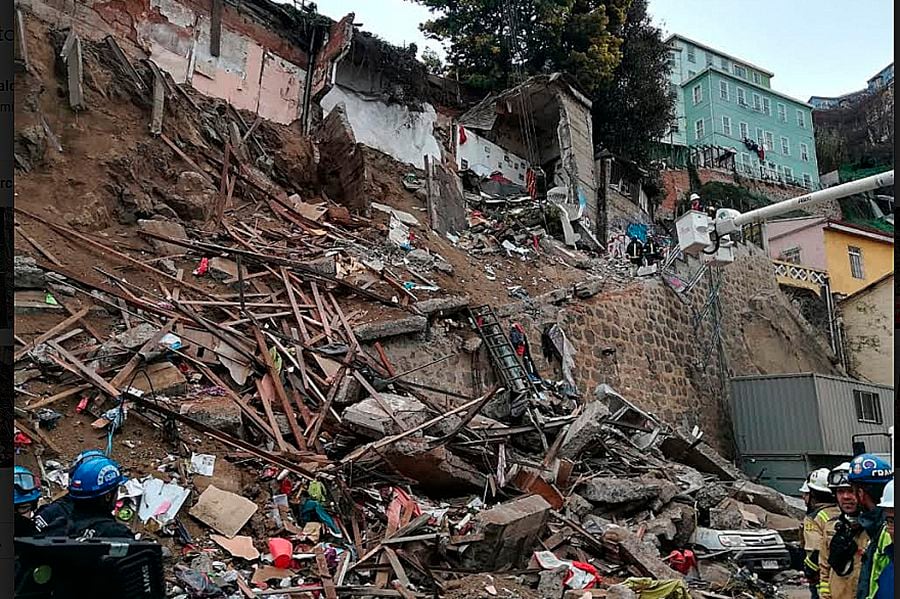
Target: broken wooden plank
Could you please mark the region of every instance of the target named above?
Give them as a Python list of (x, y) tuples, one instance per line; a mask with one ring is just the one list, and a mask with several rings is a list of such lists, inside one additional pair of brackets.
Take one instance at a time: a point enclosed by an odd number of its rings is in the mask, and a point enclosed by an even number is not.
[(70, 107), (77, 112), (85, 108), (83, 85), (83, 58), (81, 41), (79, 37), (74, 34), (74, 30), (70, 28), (69, 38), (67, 38), (67, 45), (64, 45), (63, 56), (67, 70), (67, 83)]
[(210, 55), (216, 57), (220, 56), (223, 4), (223, 0), (212, 0), (210, 20)]
[[(225, 147), (223, 164), (218, 195), (214, 216), (214, 223), (217, 227), (221, 227), (228, 198), (230, 161), (232, 152), (232, 145), (226, 141)], [(216, 2), (222, 0), (214, 0), (214, 7)], [(238, 269), (239, 275), (242, 270)]]
[(46, 398), (40, 400), (32, 404), (24, 406), (24, 409), (32, 411), (48, 406), (58, 401), (72, 396), (91, 388), (93, 386), (88, 384), (84, 384), (63, 391)]
[(51, 253), (23, 230), (20, 226), (16, 225), (15, 230), (21, 236), (40, 253), (47, 259), (55, 265), (62, 266), (62, 263)]
[(324, 551), (321, 545), (317, 545), (314, 550), (315, 554), (316, 566), (319, 577), (325, 593), (326, 599), (339, 599), (332, 578), (330, 574), (325, 556)]
[[(167, 145), (184, 161), (190, 166), (211, 185), (215, 184), (213, 180), (206, 171), (199, 166), (194, 160), (189, 157), (170, 139), (163, 133), (160, 133), (159, 138)], [(148, 232), (147, 235), (151, 235)]]
[(265, 414), (268, 419), (275, 436), (275, 442), (279, 449), (284, 452), (288, 451), (288, 447), (282, 436), (279, 426), (271, 406), (272, 397), (274, 390), (272, 387), (271, 379), (268, 375), (262, 379), (256, 379), (255, 382)]
[(119, 390), (97, 374), (95, 369), (89, 367), (79, 360), (63, 347), (53, 341), (47, 341), (47, 344), (57, 352), (60, 356), (64, 358), (91, 383), (99, 389), (113, 398), (117, 398), (122, 394)]
[(116, 60), (134, 84), (138, 91), (144, 91), (144, 85), (139, 75), (113, 36), (107, 35), (104, 40)]
[(165, 108), (165, 88), (163, 76), (156, 65), (152, 60), (147, 60), (153, 73), (153, 102), (151, 115), (150, 132), (155, 135), (160, 135), (162, 132), (162, 127)]
[(262, 353), (262, 358), (268, 372), (271, 377), (274, 388), (283, 410), (288, 420), (289, 427), (297, 445), (302, 452), (307, 450), (306, 440), (300, 428), (295, 416), (291, 405), (271, 355), (270, 354), (263, 333), (255, 323), (252, 328), (259, 348)]
[(17, 39), (17, 43), (15, 52), (16, 58), (21, 61), (26, 71), (31, 70), (28, 54), (26, 32), (23, 15), (18, 6), (15, 10), (15, 35)]
[(408, 577), (394, 550), (388, 547), (385, 547), (384, 552), (388, 559), (396, 577), (405, 590), (411, 585)]
[(36, 338), (25, 347), (14, 354), (14, 362), (20, 359), (39, 345), (48, 341), (77, 322), (89, 312), (89, 308), (85, 307), (64, 320)]
[(20, 429), (32, 439), (37, 441), (55, 455), (63, 455), (60, 450), (46, 434), (39, 427), (32, 428), (20, 420), (16, 419), (14, 422), (14, 426)]

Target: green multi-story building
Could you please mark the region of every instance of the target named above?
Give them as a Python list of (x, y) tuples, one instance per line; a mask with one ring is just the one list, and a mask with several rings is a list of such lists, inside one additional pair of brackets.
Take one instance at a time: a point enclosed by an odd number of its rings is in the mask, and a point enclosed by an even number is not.
[(670, 131), (662, 141), (675, 146), (716, 149), (715, 153), (701, 153), (697, 155), (729, 158), (729, 150), (733, 150), (734, 167), (745, 176), (773, 180), (814, 189), (819, 187), (818, 167), (816, 159), (811, 105), (771, 89), (772, 72), (679, 35), (672, 35), (666, 41), (670, 46), (670, 85), (676, 96), (676, 117)]

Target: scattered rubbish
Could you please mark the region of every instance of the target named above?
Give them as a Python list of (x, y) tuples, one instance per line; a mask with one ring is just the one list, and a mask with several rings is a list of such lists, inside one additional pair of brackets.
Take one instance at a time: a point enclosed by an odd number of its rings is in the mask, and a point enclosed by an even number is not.
[(174, 519), (190, 494), (190, 490), (174, 483), (166, 483), (159, 479), (152, 477), (148, 477), (142, 481), (141, 498), (138, 510), (138, 518), (145, 523), (152, 518), (163, 526)]
[(228, 538), (233, 538), (248, 521), (254, 513), (258, 510), (258, 506), (252, 501), (234, 493), (222, 490), (211, 484), (200, 496), (196, 504), (190, 508), (189, 514)]
[(203, 257), (200, 262), (197, 268), (192, 272), (196, 276), (204, 276), (208, 272), (209, 268), (209, 260), (207, 257)]
[(216, 457), (214, 455), (193, 453), (191, 456), (190, 463), (189, 472), (193, 474), (197, 474), (210, 477), (213, 476)]
[(260, 557), (260, 553), (254, 546), (252, 537), (246, 536), (236, 536), (230, 539), (221, 535), (211, 534), (210, 539), (229, 553), (231, 556), (241, 558), (250, 561), (254, 561)]

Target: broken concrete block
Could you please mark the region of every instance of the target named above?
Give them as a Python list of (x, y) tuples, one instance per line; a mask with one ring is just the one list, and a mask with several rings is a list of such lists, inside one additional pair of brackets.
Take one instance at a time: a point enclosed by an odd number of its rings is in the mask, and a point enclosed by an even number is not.
[(586, 299), (598, 294), (602, 291), (605, 284), (604, 280), (600, 278), (590, 278), (575, 284), (574, 293), (577, 298)]
[(179, 174), (176, 184), (166, 199), (166, 203), (175, 211), (179, 218), (186, 220), (205, 220), (215, 205), (218, 197), (218, 190), (214, 188), (210, 182), (199, 173), (191, 171), (186, 171)]
[(744, 518), (739, 506), (738, 502), (728, 499), (720, 504), (720, 505), (709, 510), (709, 516), (710, 528), (721, 530), (735, 530), (744, 528)]
[(169, 362), (160, 362), (148, 365), (143, 371), (148, 376), (138, 375), (131, 384), (131, 387), (139, 389), (146, 394), (152, 393), (173, 396), (184, 394), (187, 389), (187, 380), (178, 368)]
[(319, 259), (303, 262), (300, 264), (318, 274), (326, 276), (337, 276), (337, 266), (334, 256), (327, 256)]
[[(187, 239), (187, 234), (185, 228), (179, 223), (173, 221), (152, 219), (154, 220), (146, 220), (142, 219), (137, 221), (140, 231), (151, 233), (177, 239)], [(151, 238), (147, 238), (149, 242), (161, 256), (181, 254), (187, 250), (184, 247), (171, 243)]]
[(582, 485), (580, 493), (587, 499), (596, 504), (618, 504), (648, 501), (657, 497), (660, 490), (660, 483), (657, 479), (605, 477), (592, 479)]
[(461, 459), (443, 446), (430, 448), (424, 439), (410, 437), (397, 442), (382, 450), (384, 457), (399, 473), (416, 481), (426, 492), (443, 493), (458, 493), (462, 488), (483, 489), (487, 480), (480, 470)]
[(399, 433), (405, 430), (390, 416), (392, 415), (405, 424), (408, 429), (422, 424), (432, 417), (425, 405), (415, 398), (388, 393), (379, 393), (382, 399), (391, 410), (391, 414), (386, 413), (377, 400), (372, 396), (348, 407), (342, 415), (343, 422), (354, 432), (375, 439)]
[(503, 503), (480, 513), (476, 518), (476, 530), (484, 535), (483, 541), (470, 545), (463, 557), (464, 567), (477, 567), (483, 570), (493, 570), (516, 567), (527, 561), (539, 539), (548, 518), (551, 507), (547, 501), (538, 495), (531, 495)]
[[(209, 274), (215, 279), (221, 281), (233, 280), (238, 278), (238, 271), (237, 262), (220, 257), (214, 257), (209, 260)], [(241, 270), (244, 277), (247, 277), (247, 270), (242, 265)]]
[(804, 517), (805, 512), (785, 499), (787, 498), (777, 491), (768, 487), (743, 480), (740, 484), (735, 486), (735, 498), (743, 502), (757, 505), (773, 513), (791, 517), (800, 520)]
[(27, 256), (16, 255), (14, 258), (14, 281), (15, 289), (45, 289), (47, 281), (45, 272), (37, 266), (35, 259)]
[(659, 558), (658, 552), (653, 546), (646, 543), (641, 543), (635, 534), (628, 530), (619, 526), (611, 526), (603, 535), (603, 542), (618, 544), (620, 555), (626, 562), (634, 565), (645, 576), (649, 576), (660, 580), (677, 579), (683, 578), (680, 574), (671, 568)]
[(132, 350), (140, 348), (156, 334), (159, 328), (149, 323), (141, 323), (114, 336), (114, 340), (117, 345)]
[(606, 589), (606, 599), (637, 599), (636, 593), (629, 587), (623, 584), (617, 584), (611, 585)]
[(571, 515), (575, 516), (575, 519), (579, 521), (590, 513), (594, 508), (593, 504), (577, 493), (572, 493), (567, 499), (566, 508)]
[(605, 419), (610, 413), (608, 407), (603, 402), (593, 401), (586, 404), (582, 413), (569, 427), (559, 450), (559, 457), (575, 459), (588, 447), (603, 447), (598, 443), (603, 439), (602, 430)]
[(362, 390), (362, 386), (356, 378), (352, 376), (346, 376), (342, 378), (334, 398), (334, 404), (340, 406), (355, 403), (358, 399)]
[(415, 315), (394, 320), (370, 323), (357, 326), (354, 330), (354, 334), (360, 342), (365, 342), (374, 341), (393, 336), (422, 332), (426, 329), (428, 321), (426, 317)]
[(695, 444), (694, 440), (690, 436), (679, 430), (664, 440), (660, 446), (665, 458), (691, 466), (702, 472), (716, 475), (720, 480), (729, 481), (742, 480), (747, 477), (732, 464), (716, 452), (713, 448), (703, 441)]
[(448, 297), (436, 298), (420, 301), (415, 304), (415, 307), (426, 316), (436, 316), (441, 317), (456, 313), (468, 307), (470, 300), (468, 296), (450, 296)]
[(241, 436), (242, 418), (240, 409), (236, 403), (227, 397), (201, 395), (190, 400), (181, 402), (179, 407), (180, 413), (208, 426), (235, 436)]
[(564, 564), (553, 570), (544, 570), (540, 572), (537, 592), (540, 597), (550, 599), (560, 599), (565, 591), (564, 584), (569, 572), (568, 565)]
[(705, 581), (709, 582), (711, 590), (716, 591), (724, 590), (728, 583), (733, 580), (733, 572), (725, 566), (712, 560), (698, 560), (698, 567), (701, 579)]

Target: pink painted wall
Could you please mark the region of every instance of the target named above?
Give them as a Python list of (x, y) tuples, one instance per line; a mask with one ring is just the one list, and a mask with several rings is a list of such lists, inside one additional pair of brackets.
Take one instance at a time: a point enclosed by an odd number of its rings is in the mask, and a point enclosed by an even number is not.
[(801, 218), (782, 221), (771, 221), (766, 224), (766, 231), (768, 238), (769, 257), (776, 260), (784, 250), (794, 247), (799, 247), (801, 251), (801, 264), (816, 269), (827, 270), (827, 264), (824, 240), (824, 233), (825, 221), (820, 217)]

